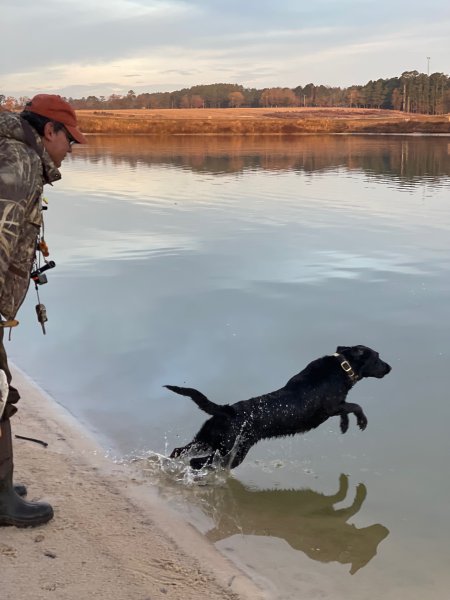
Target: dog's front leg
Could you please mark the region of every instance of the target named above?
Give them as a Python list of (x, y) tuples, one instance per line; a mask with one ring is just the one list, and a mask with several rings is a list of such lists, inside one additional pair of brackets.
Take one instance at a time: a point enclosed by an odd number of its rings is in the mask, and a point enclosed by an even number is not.
[(348, 414), (346, 413), (340, 415), (340, 427), (341, 431), (343, 434), (347, 432), (349, 425), (349, 421)]
[[(355, 414), (359, 428), (363, 431), (367, 426), (368, 421), (362, 409), (358, 404), (354, 403), (346, 403), (340, 408), (339, 413), (341, 417), (341, 430), (344, 434), (348, 427), (348, 417), (347, 415), (351, 413)], [(343, 429), (344, 426), (345, 432)]]
[(342, 473), (339, 478), (339, 487), (338, 491), (334, 494), (326, 497), (328, 502), (333, 505), (345, 500), (348, 492), (349, 484), (348, 476)]
[(355, 498), (351, 506), (349, 507), (336, 510), (335, 515), (339, 515), (341, 517), (346, 521), (351, 517), (358, 513), (367, 495), (367, 487), (361, 483), (357, 486)]

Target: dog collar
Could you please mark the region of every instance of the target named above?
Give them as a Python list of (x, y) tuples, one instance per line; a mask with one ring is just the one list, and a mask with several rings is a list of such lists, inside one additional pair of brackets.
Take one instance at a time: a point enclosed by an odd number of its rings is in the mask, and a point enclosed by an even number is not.
[(337, 357), (340, 361), (340, 366), (347, 375), (353, 384), (357, 382), (358, 381), (358, 377), (352, 368), (350, 364), (344, 356), (338, 353), (334, 353), (333, 356)]

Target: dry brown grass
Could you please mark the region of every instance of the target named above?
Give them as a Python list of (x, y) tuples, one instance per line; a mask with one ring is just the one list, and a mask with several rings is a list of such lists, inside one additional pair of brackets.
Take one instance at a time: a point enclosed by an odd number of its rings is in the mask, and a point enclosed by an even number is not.
[(450, 133), (450, 115), (435, 116), (406, 114), (398, 111), (367, 109), (317, 108), (296, 108), (190, 109), (153, 109), (131, 110), (81, 110), (77, 112), (81, 128), (87, 133), (143, 134), (164, 135), (197, 134), (242, 135), (267, 134), (280, 135), (310, 133)]

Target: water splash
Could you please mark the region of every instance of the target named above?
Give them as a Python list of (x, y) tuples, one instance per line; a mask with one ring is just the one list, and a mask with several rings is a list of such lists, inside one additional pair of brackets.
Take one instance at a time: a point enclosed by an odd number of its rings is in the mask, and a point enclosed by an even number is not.
[(225, 484), (230, 474), (229, 468), (224, 466), (222, 457), (217, 452), (211, 464), (199, 470), (192, 468), (189, 463), (192, 456), (173, 459), (162, 454), (150, 450), (138, 455), (122, 459), (124, 463), (131, 465), (136, 469), (141, 476), (152, 479), (156, 483), (164, 484), (173, 483), (187, 487), (211, 485), (209, 486), (220, 486)]

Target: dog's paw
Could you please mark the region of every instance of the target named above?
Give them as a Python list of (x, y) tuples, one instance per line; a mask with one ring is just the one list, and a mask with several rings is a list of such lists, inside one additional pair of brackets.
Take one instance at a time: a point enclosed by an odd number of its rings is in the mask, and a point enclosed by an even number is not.
[(170, 457), (171, 459), (178, 458), (182, 455), (184, 448), (175, 448), (170, 455)]
[(213, 461), (214, 455), (209, 455), (211, 456), (191, 458), (193, 459), (190, 460), (190, 465), (193, 470), (202, 470), (200, 469), (211, 467)]
[(366, 415), (362, 415), (357, 418), (357, 424), (359, 428), (363, 431), (366, 429), (368, 422), (367, 418), (364, 416)]
[(346, 415), (341, 415), (340, 422), (340, 427), (341, 431), (343, 434), (347, 432), (349, 425), (349, 420), (348, 415), (344, 414)]
[(360, 505), (363, 503), (367, 496), (367, 490), (366, 486), (362, 483), (361, 483), (357, 485), (356, 491), (355, 502)]

